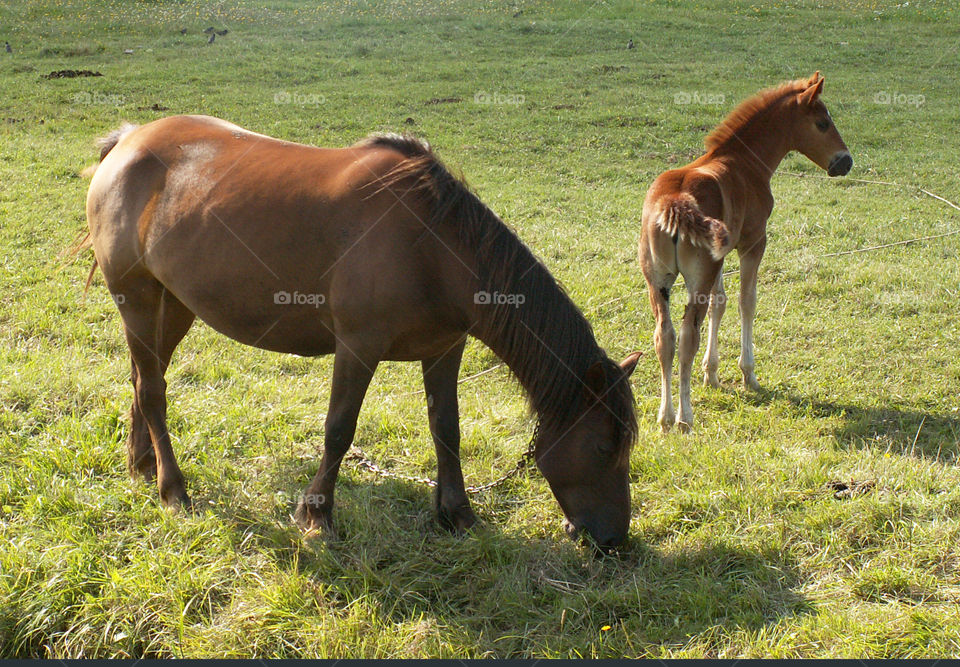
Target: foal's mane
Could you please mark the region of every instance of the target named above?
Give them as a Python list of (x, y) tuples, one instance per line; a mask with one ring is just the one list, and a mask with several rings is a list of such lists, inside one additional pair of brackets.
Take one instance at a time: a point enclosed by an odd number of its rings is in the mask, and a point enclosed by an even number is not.
[(721, 146), (736, 135), (741, 134), (751, 122), (772, 108), (785, 97), (803, 92), (809, 85), (809, 81), (805, 78), (783, 83), (775, 87), (763, 90), (744, 101), (731, 111), (728, 115), (705, 139), (705, 146), (708, 151)]
[(627, 456), (638, 432), (630, 383), (622, 371), (597, 344), (591, 326), (550, 272), (513, 231), (472, 192), (463, 180), (452, 175), (440, 161), (426, 142), (414, 137), (391, 134), (370, 136), (357, 146), (390, 147), (407, 157), (380, 182), (380, 187), (387, 188), (402, 181), (428, 197), (432, 204), (431, 218), (425, 223), (432, 229), (453, 229), (460, 245), (473, 258), (480, 290), (489, 294), (523, 295), (524, 304), (501, 302), (475, 306), (479, 320), (477, 331), (470, 332), (488, 344), (510, 369), (528, 394), (531, 406), (538, 416), (538, 428), (546, 417), (568, 427), (583, 412), (587, 393), (583, 380), (586, 370), (599, 361), (604, 371), (606, 391), (601, 399), (612, 414), (616, 431), (617, 455)]

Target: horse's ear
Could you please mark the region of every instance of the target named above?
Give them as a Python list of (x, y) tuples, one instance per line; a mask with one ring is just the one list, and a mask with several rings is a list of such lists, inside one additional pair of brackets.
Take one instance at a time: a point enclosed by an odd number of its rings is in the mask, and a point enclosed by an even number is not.
[(587, 396), (595, 401), (605, 394), (608, 388), (607, 383), (606, 373), (602, 363), (598, 361), (591, 365), (584, 374), (583, 381), (589, 391)]
[(818, 69), (810, 78), (807, 83), (808, 87), (813, 85), (817, 83), (820, 79), (821, 75)]
[(628, 377), (634, 372), (639, 360), (643, 353), (639, 351), (635, 351), (626, 357), (623, 362), (620, 363), (620, 367), (624, 372), (626, 377)]
[(808, 87), (804, 92), (799, 95), (798, 100), (801, 105), (811, 106), (816, 102), (822, 92), (823, 88), (824, 79), (820, 78), (817, 82), (810, 85)]

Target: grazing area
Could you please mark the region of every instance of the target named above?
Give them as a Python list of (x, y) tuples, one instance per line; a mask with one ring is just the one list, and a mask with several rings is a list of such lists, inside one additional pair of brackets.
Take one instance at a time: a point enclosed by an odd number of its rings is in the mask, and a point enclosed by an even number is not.
[[(864, 0), (568, 2), (453, 0), (222, 2), (9, 2), (0, 9), (0, 83), (0, 517), (0, 657), (911, 657), (960, 655), (960, 232), (960, 105), (960, 12), (951, 0), (902, 3)], [(470, 498), (481, 523), (463, 538), (444, 533), (434, 518), (431, 489), (417, 482), (377, 476), (353, 461), (344, 462), (337, 487), (338, 542), (303, 535), (292, 517), (302, 490), (319, 468), (333, 357), (304, 358), (243, 347), (198, 322), (177, 349), (166, 377), (172, 442), (195, 504), (192, 513), (164, 510), (154, 485), (129, 479), (126, 469), (130, 362), (119, 314), (99, 275), (83, 296), (91, 256), (61, 257), (85, 225), (86, 168), (99, 157), (93, 140), (122, 124), (187, 113), (209, 114), (276, 137), (322, 146), (346, 146), (377, 130), (419, 134), (533, 250), (566, 288), (612, 359), (644, 351), (632, 378), (640, 431), (630, 462), (632, 509), (629, 543), (601, 558), (565, 537), (557, 504), (543, 476), (533, 470)], [(694, 431), (662, 433), (657, 421), (660, 379), (652, 341), (654, 322), (636, 255), (643, 196), (655, 176), (703, 154), (703, 137), (749, 94), (817, 71), (826, 76), (823, 97), (854, 159), (853, 171), (833, 180), (800, 154), (788, 155), (770, 182), (775, 201), (759, 280), (755, 339), (758, 392), (742, 388), (736, 306), (731, 303), (719, 332), (719, 388), (693, 383)], [(471, 339), (460, 372), (461, 455), (467, 484), (481, 485), (510, 470), (526, 448), (534, 425), (519, 387), (489, 348)], [(432, 478), (436, 468), (419, 363), (384, 362), (378, 367), (361, 410), (355, 443), (385, 470)], [(735, 253), (724, 264), (730, 301), (740, 291)], [(684, 289), (678, 281), (670, 301), (675, 322), (683, 315)]]

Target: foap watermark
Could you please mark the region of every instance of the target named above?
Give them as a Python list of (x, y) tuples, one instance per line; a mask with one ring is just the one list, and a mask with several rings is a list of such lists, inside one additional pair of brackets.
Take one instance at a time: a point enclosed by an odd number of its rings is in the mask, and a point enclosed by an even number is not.
[(73, 93), (70, 97), (71, 103), (75, 105), (91, 105), (114, 106), (122, 106), (126, 103), (124, 96), (112, 93), (105, 93), (98, 91), (80, 91)]
[(508, 105), (517, 106), (525, 104), (525, 97), (523, 94), (509, 93), (502, 93), (498, 91), (489, 92), (485, 91), (478, 91), (474, 96), (474, 103), (480, 105)]
[(925, 95), (921, 94), (910, 94), (899, 92), (894, 92), (882, 90), (877, 92), (874, 96), (874, 103), (879, 105), (896, 106), (906, 106), (918, 108), (925, 104)]
[(323, 507), (326, 503), (326, 497), (324, 494), (302, 493), (287, 493), (282, 491), (278, 491), (273, 495), (279, 504), (292, 505), (301, 505), (314, 508)]
[(119, 306), (126, 302), (126, 296), (121, 293), (118, 293), (110, 295), (115, 304)]
[(725, 102), (725, 95), (721, 93), (702, 91), (679, 91), (674, 94), (674, 104), (681, 105), (723, 105)]
[(491, 293), (486, 291), (480, 291), (475, 293), (474, 298), (474, 303), (478, 305), (509, 305), (517, 308), (524, 304), (526, 299), (524, 294), (512, 294), (502, 293), (495, 291)]
[(279, 291), (274, 293), (274, 303), (278, 305), (308, 305), (317, 308), (326, 303), (326, 298), (324, 294), (318, 293), (308, 293)]
[(277, 91), (274, 95), (274, 103), (278, 105), (290, 105), (306, 107), (316, 107), (325, 104), (327, 100), (323, 94), (315, 93), (305, 93), (285, 91)]

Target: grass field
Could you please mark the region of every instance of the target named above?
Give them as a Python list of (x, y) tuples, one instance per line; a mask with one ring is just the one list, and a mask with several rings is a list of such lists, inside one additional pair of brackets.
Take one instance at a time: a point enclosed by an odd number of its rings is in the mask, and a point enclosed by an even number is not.
[[(13, 52), (0, 56), (0, 656), (617, 657), (911, 657), (960, 655), (960, 313), (960, 234), (830, 258), (823, 255), (959, 230), (960, 213), (917, 187), (959, 203), (960, 14), (952, 0), (731, 2), (348, 1), (330, 2), (5, 2), (0, 23)], [(646, 351), (634, 378), (641, 429), (633, 460), (631, 544), (599, 561), (562, 534), (559, 507), (536, 472), (473, 499), (484, 526), (463, 539), (443, 534), (433, 519), (429, 489), (345, 466), (338, 491), (339, 543), (304, 538), (291, 522), (292, 503), (318, 467), (332, 360), (282, 356), (241, 346), (198, 323), (178, 350), (168, 376), (169, 426), (198, 511), (185, 515), (165, 512), (153, 487), (128, 479), (123, 450), (132, 391), (120, 320), (100, 278), (83, 298), (88, 261), (69, 263), (57, 256), (85, 225), (83, 168), (97, 158), (92, 140), (125, 120), (143, 122), (175, 112), (214, 114), (268, 135), (320, 145), (346, 145), (375, 130), (412, 131), (428, 139), (564, 282), (612, 357)], [(828, 179), (801, 155), (789, 155), (772, 181), (776, 201), (761, 275), (756, 337), (760, 393), (746, 392), (739, 383), (737, 308), (729, 308), (721, 334), (721, 390), (694, 387), (695, 432), (662, 436), (657, 426), (658, 370), (651, 340), (653, 324), (635, 251), (643, 193), (657, 173), (700, 155), (703, 137), (738, 101), (760, 88), (819, 70), (826, 74), (825, 100), (856, 161), (848, 179)], [(381, 365), (361, 413), (357, 441), (386, 468), (429, 477), (435, 469), (417, 363)], [(468, 484), (488, 481), (514, 464), (533, 428), (522, 394), (503, 367), (460, 385), (464, 468)], [(497, 365), (495, 355), (474, 340), (465, 352), (463, 378)], [(103, 77), (44, 78), (61, 69), (94, 70)], [(828, 484), (854, 481), (863, 492), (837, 497)], [(208, 46), (206, 26), (230, 29)]]

